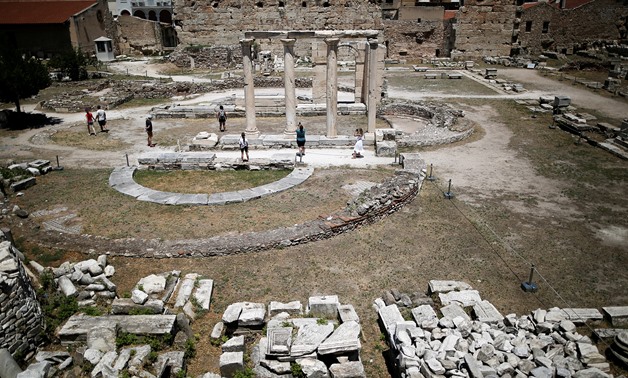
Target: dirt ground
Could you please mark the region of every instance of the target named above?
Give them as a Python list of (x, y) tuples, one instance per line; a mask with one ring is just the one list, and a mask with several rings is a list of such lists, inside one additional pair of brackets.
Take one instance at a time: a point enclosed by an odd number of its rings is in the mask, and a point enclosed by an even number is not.
[[(354, 305), (363, 325), (362, 359), (369, 377), (388, 377), (377, 317), (370, 304), (385, 290), (395, 288), (403, 292), (426, 290), (429, 279), (450, 279), (467, 281), (504, 314), (523, 314), (537, 308), (564, 307), (596, 307), (628, 304), (628, 163), (592, 146), (577, 144), (570, 134), (547, 127), (552, 122), (547, 114), (533, 119), (528, 110), (511, 100), (523, 96), (499, 95), (463, 97), (461, 87), (451, 95), (396, 88), (390, 90), (400, 98), (438, 98), (466, 110), (466, 116), (478, 124), (478, 132), (469, 140), (450, 145), (418, 150), (426, 161), (434, 167), (435, 182), (425, 182), (418, 197), (400, 211), (375, 224), (326, 240), (293, 247), (256, 253), (212, 258), (145, 260), (116, 257), (110, 259), (117, 271), (114, 280), (120, 292), (130, 291), (138, 278), (149, 274), (176, 269), (184, 273), (195, 272), (216, 281), (210, 312), (192, 324), (199, 337), (197, 357), (192, 360), (188, 372), (192, 377), (207, 371), (217, 372), (220, 348), (209, 344), (209, 333), (227, 305), (237, 301), (265, 302), (301, 300), (304, 304), (311, 295), (337, 294), (341, 302)], [(555, 82), (529, 70), (499, 70), (530, 88), (527, 98), (537, 98), (541, 94), (568, 94), (580, 109), (600, 112), (615, 120), (628, 116), (626, 102), (604, 98), (591, 91)], [(79, 169), (88, 161), (103, 160), (112, 166), (121, 164), (120, 152), (84, 150), (78, 156), (75, 147), (34, 143), (32, 138), (43, 130), (31, 130), (9, 136), (0, 131), (3, 158), (32, 157), (42, 151), (64, 154), (64, 164)], [(4, 217), (1, 226), (9, 226), (28, 251), (27, 239), (46, 238), (35, 223)], [(177, 218), (176, 229), (182, 238), (194, 233), (195, 222), (187, 222), (196, 210), (185, 208)], [(347, 183), (346, 172), (339, 170), (336, 177), (331, 173), (322, 185), (309, 187), (311, 191), (327, 191)], [(538, 268), (535, 278), (541, 288), (537, 294), (524, 293), (518, 286), (526, 280), (532, 263)], [(127, 133), (124, 140), (134, 145), (132, 153), (143, 152), (141, 130)], [(449, 201), (443, 197), (450, 179), (455, 197)], [(68, 251), (64, 258), (80, 259), (86, 251)], [(30, 211), (28, 199), (23, 197), (18, 202)], [(263, 199), (248, 206), (264, 206)], [(55, 196), (54, 190), (40, 195)], [(37, 206), (47, 206), (40, 198)], [(83, 168), (85, 176), (91, 171)]]

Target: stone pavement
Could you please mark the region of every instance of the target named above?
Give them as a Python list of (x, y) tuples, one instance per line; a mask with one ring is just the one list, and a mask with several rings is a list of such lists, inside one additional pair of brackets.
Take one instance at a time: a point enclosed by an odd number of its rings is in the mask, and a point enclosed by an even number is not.
[(303, 167), (296, 168), (287, 176), (277, 181), (253, 188), (230, 192), (216, 193), (209, 195), (204, 193), (194, 194), (187, 194), (157, 191), (138, 184), (134, 181), (133, 176), (137, 168), (135, 165), (128, 167), (119, 167), (114, 169), (109, 178), (109, 185), (121, 193), (132, 196), (141, 201), (172, 205), (224, 205), (230, 203), (244, 202), (289, 189), (303, 182), (313, 174), (313, 168)]

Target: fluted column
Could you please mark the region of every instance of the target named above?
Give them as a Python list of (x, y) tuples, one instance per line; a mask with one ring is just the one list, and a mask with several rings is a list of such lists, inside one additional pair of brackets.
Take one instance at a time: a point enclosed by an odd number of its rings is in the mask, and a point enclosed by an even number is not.
[(253, 39), (242, 39), (240, 42), (242, 49), (243, 62), (244, 84), (245, 109), (246, 121), (246, 132), (252, 134), (259, 133), (256, 127), (255, 110), (254, 78), (253, 73), (253, 65), (251, 55), (251, 48)]
[(284, 76), (285, 98), (286, 124), (285, 133), (288, 134), (294, 133), (296, 126), (296, 105), (295, 78), (294, 55), (294, 46), (296, 39), (281, 39), (284, 49)]
[(379, 95), (377, 85), (377, 57), (378, 39), (369, 39), (368, 64), (368, 90), (367, 113), (367, 118), (368, 122), (367, 125), (368, 133), (374, 133), (376, 128), (376, 109), (377, 99)]
[(326, 84), (326, 104), (327, 116), (326, 120), (327, 126), (327, 137), (336, 137), (337, 135), (336, 123), (337, 113), (337, 55), (339, 39), (337, 38), (329, 38), (324, 40), (327, 45), (327, 61)]

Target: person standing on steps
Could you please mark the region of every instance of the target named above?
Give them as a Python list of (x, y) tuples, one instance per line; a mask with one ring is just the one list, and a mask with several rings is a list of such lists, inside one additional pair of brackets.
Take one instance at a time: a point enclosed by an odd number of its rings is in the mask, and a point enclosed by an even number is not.
[(220, 105), (217, 113), (216, 116), (219, 122), (219, 128), (221, 132), (222, 132), (226, 131), (226, 122), (227, 116), (225, 111), (222, 105)]
[(296, 156), (304, 156), (305, 154), (305, 144), (306, 140), (305, 135), (305, 130), (301, 122), (299, 122), (296, 131), (296, 140), (299, 151)]
[(110, 131), (106, 128), (106, 114), (104, 110), (104, 108), (103, 110), (99, 104), (97, 107), (96, 118), (101, 130), (101, 132), (106, 132)]
[(353, 159), (357, 158), (361, 158), (364, 156), (364, 152), (363, 143), (364, 133), (362, 128), (360, 128), (355, 131), (354, 135), (356, 138), (356, 142), (354, 148), (354, 150), (352, 156)]
[[(248, 149), (248, 142), (246, 139), (245, 134), (243, 131), (241, 134), (241, 138), (239, 139), (239, 143), (241, 154), (241, 158), (243, 162), (248, 162), (249, 158)], [(246, 155), (246, 159), (244, 159), (245, 153)]]
[(147, 145), (150, 147), (154, 147), (154, 145), (152, 142), (153, 134), (152, 115), (149, 114), (146, 118), (145, 125), (145, 130), (147, 134)]
[(90, 110), (90, 108), (86, 107), (85, 110), (86, 114), (87, 126), (89, 135), (96, 135), (94, 127), (94, 117)]

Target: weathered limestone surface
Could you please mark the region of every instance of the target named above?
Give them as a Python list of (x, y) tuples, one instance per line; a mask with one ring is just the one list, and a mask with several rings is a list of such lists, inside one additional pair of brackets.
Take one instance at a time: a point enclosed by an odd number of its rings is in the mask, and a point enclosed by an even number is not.
[(94, 317), (80, 314), (71, 316), (58, 333), (58, 335), (62, 343), (72, 343), (80, 341), (86, 341), (86, 337), (89, 330), (95, 327), (118, 325), (120, 331), (141, 335), (163, 335), (168, 333), (172, 333), (176, 319), (176, 315), (114, 315)]

